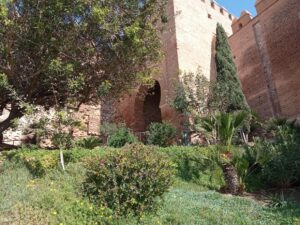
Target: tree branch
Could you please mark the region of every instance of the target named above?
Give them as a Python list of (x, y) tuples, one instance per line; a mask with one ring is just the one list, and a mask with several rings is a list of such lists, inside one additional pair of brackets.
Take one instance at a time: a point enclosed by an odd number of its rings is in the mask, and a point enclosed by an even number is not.
[(9, 115), (8, 118), (1, 122), (0, 123), (0, 134), (1, 134), (6, 130), (13, 125), (13, 120), (19, 118), (23, 116), (23, 112), (21, 108), (15, 105), (12, 105), (12, 107)]

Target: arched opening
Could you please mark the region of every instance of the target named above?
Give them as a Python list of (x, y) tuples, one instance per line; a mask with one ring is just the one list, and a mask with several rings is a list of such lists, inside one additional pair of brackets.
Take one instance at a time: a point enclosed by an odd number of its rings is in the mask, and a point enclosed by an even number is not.
[(143, 106), (143, 112), (144, 126), (145, 130), (147, 129), (149, 125), (153, 122), (157, 122), (161, 123), (162, 122), (162, 118), (160, 106), (161, 96), (161, 90), (160, 85), (158, 81), (156, 81), (153, 87), (149, 88), (146, 94)]

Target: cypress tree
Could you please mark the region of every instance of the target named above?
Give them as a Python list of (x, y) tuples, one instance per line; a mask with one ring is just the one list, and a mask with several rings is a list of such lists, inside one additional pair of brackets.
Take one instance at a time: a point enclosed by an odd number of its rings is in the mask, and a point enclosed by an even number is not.
[(242, 91), (241, 85), (237, 75), (237, 70), (232, 56), (231, 49), (228, 42), (228, 38), (226, 33), (221, 24), (217, 24), (216, 37), (216, 61), (217, 75), (216, 84), (213, 91), (214, 93), (213, 100), (214, 104), (220, 111), (225, 112), (231, 112), (241, 110), (248, 111), (250, 110), (245, 97)]

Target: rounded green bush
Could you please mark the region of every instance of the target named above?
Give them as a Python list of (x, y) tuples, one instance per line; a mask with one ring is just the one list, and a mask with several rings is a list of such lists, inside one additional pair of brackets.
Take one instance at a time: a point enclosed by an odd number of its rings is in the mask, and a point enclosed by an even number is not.
[(84, 188), (85, 192), (90, 198), (90, 199), (98, 204), (112, 209), (116, 215), (125, 215), (130, 214), (139, 215), (149, 211), (154, 211), (157, 207), (157, 199), (167, 192), (172, 183), (173, 166), (171, 162), (165, 158), (165, 156), (154, 151), (149, 147), (135, 144), (127, 147), (124, 149), (113, 152), (101, 158), (91, 158), (86, 164), (87, 170), (86, 179), (84, 183)]
[(135, 142), (136, 140), (134, 135), (126, 128), (120, 128), (113, 134), (109, 137), (108, 142), (108, 146), (116, 148), (120, 148), (124, 146), (126, 143), (131, 144)]
[(149, 127), (148, 135), (147, 140), (148, 144), (155, 145), (163, 147), (166, 147), (172, 145), (176, 136), (176, 128), (171, 125), (171, 124), (165, 122), (163, 123), (151, 123)]

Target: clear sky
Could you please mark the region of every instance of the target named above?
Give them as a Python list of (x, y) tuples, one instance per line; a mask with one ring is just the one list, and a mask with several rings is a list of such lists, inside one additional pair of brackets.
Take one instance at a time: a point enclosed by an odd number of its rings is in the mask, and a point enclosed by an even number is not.
[(218, 3), (229, 11), (234, 15), (238, 17), (239, 17), (242, 11), (245, 10), (249, 11), (254, 17), (256, 15), (256, 11), (254, 6), (256, 0), (216, 0), (217, 4)]

